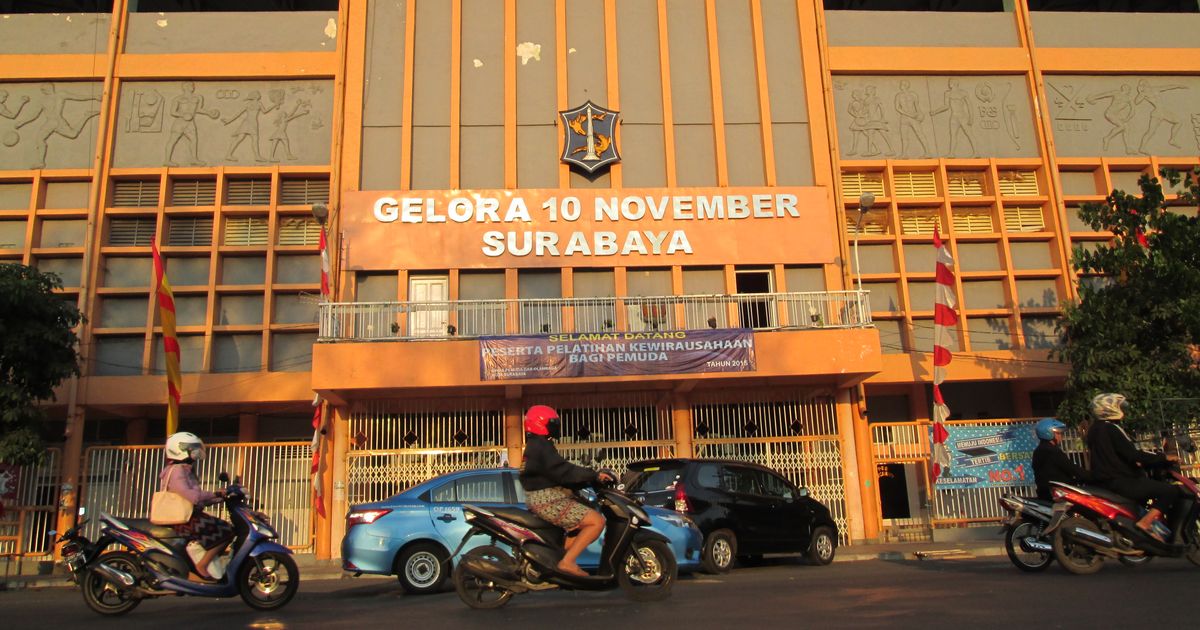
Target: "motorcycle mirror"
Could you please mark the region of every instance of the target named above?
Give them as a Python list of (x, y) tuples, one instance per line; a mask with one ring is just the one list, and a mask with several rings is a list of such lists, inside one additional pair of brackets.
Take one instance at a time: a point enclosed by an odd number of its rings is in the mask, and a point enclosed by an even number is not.
[(241, 479), (240, 475), (236, 476), (235, 476), (233, 481), (234, 485), (241, 485)]
[(597, 450), (595, 457), (595, 462), (598, 464), (602, 462), (606, 459), (606, 449), (602, 448)]
[(229, 475), (225, 472), (221, 472), (218, 476), (218, 480), (223, 483), (227, 483), (230, 479)]

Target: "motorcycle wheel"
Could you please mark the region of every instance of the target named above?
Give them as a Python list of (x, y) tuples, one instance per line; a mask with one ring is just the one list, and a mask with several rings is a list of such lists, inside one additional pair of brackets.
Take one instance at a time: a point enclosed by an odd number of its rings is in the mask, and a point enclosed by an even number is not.
[(1184, 556), (1195, 566), (1200, 566), (1200, 521), (1195, 521), (1187, 525), (1183, 533), (1187, 548)]
[(259, 610), (272, 610), (280, 608), (287, 604), (298, 590), (300, 578), (299, 570), (291, 555), (279, 552), (270, 551), (257, 555), (257, 564), (253, 559), (249, 559), (239, 568), (237, 577), (239, 592), (245, 603), (252, 608)]
[(453, 571), (453, 580), (456, 591), (464, 604), (473, 609), (490, 609), (499, 608), (507, 604), (513, 597), (513, 592), (496, 584), (492, 580), (476, 575), (466, 567), (466, 560), (471, 559), (484, 559), (500, 562), (515, 562), (510, 554), (496, 546), (488, 545), (472, 549), (464, 555)]
[(676, 559), (668, 545), (660, 541), (654, 540), (634, 545), (619, 564), (617, 570), (617, 579), (621, 588), (630, 599), (641, 602), (662, 600), (670, 596), (672, 587), (678, 576)]
[(1041, 525), (1027, 520), (1023, 520), (1008, 528), (1005, 535), (1005, 547), (1010, 561), (1019, 569), (1026, 572), (1042, 572), (1054, 562), (1053, 552), (1028, 552), (1023, 550), (1020, 544), (1021, 540), (1028, 537), (1040, 538), (1042, 533)]
[(1139, 567), (1144, 566), (1151, 562), (1154, 556), (1145, 555), (1139, 556), (1131, 556), (1123, 555), (1118, 557), (1118, 561), (1122, 564), (1129, 567)]
[(1083, 527), (1095, 530), (1099, 529), (1093, 522), (1086, 518), (1078, 516), (1072, 516), (1061, 523), (1059, 529), (1055, 532), (1053, 542), (1054, 556), (1068, 572), (1078, 575), (1094, 574), (1102, 568), (1104, 557), (1093, 549), (1083, 544), (1069, 540), (1063, 536), (1063, 531), (1073, 527)]
[[(142, 600), (129, 591), (120, 590), (98, 574), (95, 569), (91, 569), (82, 577), (81, 584), (85, 603), (95, 612), (107, 616), (117, 616), (125, 614), (137, 607)], [(99, 561), (112, 567), (132, 574), (136, 576), (140, 575), (140, 562), (135, 555), (123, 550), (102, 555)]]

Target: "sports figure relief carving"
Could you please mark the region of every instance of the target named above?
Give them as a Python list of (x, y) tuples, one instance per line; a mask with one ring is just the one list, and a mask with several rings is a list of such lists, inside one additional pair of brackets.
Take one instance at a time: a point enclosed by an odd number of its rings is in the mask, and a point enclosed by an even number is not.
[[(38, 83), (35, 91), (31, 84), (10, 84), (6, 90), (0, 90), (0, 115), (11, 121), (0, 134), (0, 143), (6, 151), (0, 155), (0, 167), (42, 169), (47, 167), (51, 146), (55, 137), (68, 141), (79, 139), (91, 120), (99, 114), (99, 96), (80, 93), (74, 88), (60, 88), (54, 83)], [(86, 149), (81, 153), (66, 149), (55, 167), (87, 165), (88, 157)], [(8, 90), (33, 91), (34, 95), (20, 94), (15, 105), (9, 103), (13, 99)], [(89, 103), (82, 112), (70, 103)], [(60, 153), (56, 147), (55, 156)], [(81, 84), (93, 88), (91, 84)]]
[(1024, 81), (1017, 77), (971, 77), (915, 76), (900, 77), (842, 76), (834, 79), (835, 105), (838, 117), (841, 153), (846, 158), (896, 157), (902, 159), (918, 159), (936, 157), (1033, 157), (1037, 148), (1022, 140), (1033, 135), (1032, 109), (1028, 105), (1022, 110), (1018, 96), (1024, 94)]
[(165, 149), (164, 163), (168, 166), (179, 166), (173, 159), (175, 150), (181, 140), (186, 140), (185, 146), (190, 152), (190, 166), (204, 166), (199, 157), (199, 139), (197, 126), (195, 120), (197, 114), (203, 115), (215, 120), (221, 115), (217, 109), (205, 109), (203, 96), (195, 94), (195, 83), (188, 81), (182, 84), (182, 93), (173, 99), (170, 114), (175, 120), (172, 124), (170, 134)]
[[(1200, 77), (1077, 76), (1058, 76), (1046, 81), (1056, 146), (1061, 156), (1105, 156), (1138, 155), (1194, 156), (1200, 148), (1200, 113), (1191, 95), (1195, 89), (1200, 89)], [(1192, 142), (1184, 140), (1185, 122), (1189, 117), (1192, 123)], [(1098, 119), (1103, 119), (1103, 124), (1097, 126)]]

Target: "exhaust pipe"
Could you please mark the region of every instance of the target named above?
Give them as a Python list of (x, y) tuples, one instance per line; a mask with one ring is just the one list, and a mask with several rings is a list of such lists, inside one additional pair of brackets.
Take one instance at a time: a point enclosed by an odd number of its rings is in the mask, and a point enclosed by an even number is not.
[(1020, 546), (1022, 550), (1028, 553), (1042, 552), (1043, 553), (1050, 553), (1054, 550), (1051, 544), (1033, 537), (1025, 537), (1020, 540)]
[(1114, 542), (1112, 538), (1086, 528), (1072, 527), (1065, 531), (1067, 535), (1077, 538), (1083, 543), (1093, 546), (1100, 546), (1110, 548), (1114, 546)]
[(131, 588), (135, 586), (137, 581), (135, 577), (124, 571), (120, 570), (101, 562), (93, 568), (102, 578), (110, 582), (116, 586), (124, 588)]

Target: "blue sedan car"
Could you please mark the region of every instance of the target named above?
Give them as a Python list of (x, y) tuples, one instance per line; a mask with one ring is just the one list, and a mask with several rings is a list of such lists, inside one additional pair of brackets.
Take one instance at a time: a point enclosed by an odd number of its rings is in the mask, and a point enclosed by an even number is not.
[[(436, 593), (451, 573), (452, 565), (446, 561), (470, 528), (463, 518), (462, 503), (469, 503), (483, 507), (524, 507), (524, 492), (518, 480), (518, 471), (509, 467), (455, 472), (432, 479), (383, 501), (352, 506), (347, 516), (347, 531), (342, 543), (343, 569), (357, 573), (396, 575), (405, 590), (411, 593)], [(669, 510), (646, 506), (652, 529), (670, 539), (681, 572), (698, 569), (702, 539), (700, 531), (690, 518)], [(577, 562), (585, 569), (598, 567), (602, 538), (587, 549)], [(473, 539), (462, 552), (490, 542), (485, 535)]]

